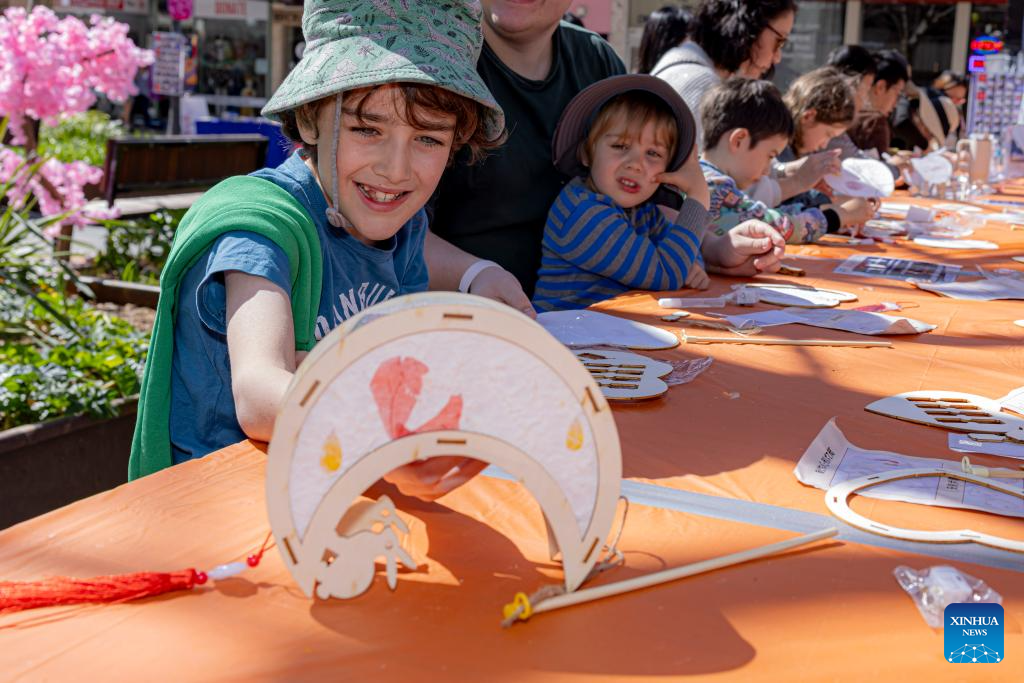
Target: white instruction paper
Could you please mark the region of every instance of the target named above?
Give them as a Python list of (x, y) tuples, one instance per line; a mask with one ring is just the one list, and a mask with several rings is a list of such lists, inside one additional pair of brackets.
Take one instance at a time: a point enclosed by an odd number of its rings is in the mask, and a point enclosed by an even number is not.
[(675, 334), (664, 329), (595, 311), (583, 310), (568, 310), (539, 313), (536, 321), (562, 343), (568, 346), (595, 346), (602, 345), (627, 348), (656, 350), (673, 348), (679, 345), (679, 339)]
[[(834, 417), (823, 428), (802, 456), (794, 471), (797, 478), (803, 484), (824, 490), (846, 481), (898, 469), (921, 468), (935, 468), (953, 472), (961, 472), (961, 462), (904, 455), (890, 452), (860, 449), (849, 442), (838, 427)], [(983, 486), (947, 477), (938, 476), (895, 481), (861, 490), (858, 495), (874, 498), (979, 511), (1024, 518), (1024, 500), (993, 491)], [(999, 479), (992, 481), (1002, 486), (1024, 490), (1024, 480)]]
[(1020, 387), (1010, 392), (1004, 397), (997, 399), (997, 401), (1003, 409), (1009, 410), (1024, 416), (1024, 387)]
[(902, 316), (893, 316), (880, 313), (843, 309), (813, 309), (787, 308), (780, 312), (771, 311), (734, 315), (726, 318), (733, 326), (741, 327), (744, 323), (763, 327), (782, 324), (795, 323), (868, 335), (917, 334), (932, 331), (937, 326)]
[(924, 282), (913, 282), (918, 288), (940, 294), (951, 298), (964, 300), (987, 301), (1002, 299), (1024, 299), (1024, 282), (1011, 277), (992, 277), (984, 279), (967, 282), (932, 283)]
[(875, 277), (905, 280), (917, 280), (933, 283), (955, 282), (960, 270), (960, 266), (879, 256), (855, 255), (849, 257), (835, 269), (836, 273), (866, 277)]

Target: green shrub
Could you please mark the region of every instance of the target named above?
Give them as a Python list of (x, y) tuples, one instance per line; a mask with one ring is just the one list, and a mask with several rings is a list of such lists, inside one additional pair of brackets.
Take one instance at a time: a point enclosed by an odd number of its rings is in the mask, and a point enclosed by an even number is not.
[(171, 210), (163, 209), (144, 218), (96, 221), (108, 230), (105, 248), (95, 259), (91, 266), (81, 269), (82, 274), (91, 275), (147, 284), (158, 284), (160, 274), (168, 256), (176, 227), (187, 210)]
[(113, 120), (106, 114), (95, 110), (91, 110), (67, 118), (54, 127), (41, 125), (38, 153), (42, 156), (55, 158), (63, 162), (82, 161), (94, 166), (103, 167), (106, 153), (106, 145), (108, 138), (123, 135), (125, 131), (121, 122)]
[(70, 329), (56, 319), (34, 298), (22, 298), (20, 311), (14, 296), (0, 292), (0, 305), (9, 318), (9, 329), (16, 329), (20, 324), (34, 327), (32, 336), (14, 342), (6, 341), (0, 349), (0, 429), (61, 417), (82, 414), (104, 417), (117, 415), (116, 400), (138, 394), (149, 338), (124, 321), (101, 312), (78, 298), (63, 299), (52, 291), (36, 295), (45, 303), (59, 310), (74, 327)]

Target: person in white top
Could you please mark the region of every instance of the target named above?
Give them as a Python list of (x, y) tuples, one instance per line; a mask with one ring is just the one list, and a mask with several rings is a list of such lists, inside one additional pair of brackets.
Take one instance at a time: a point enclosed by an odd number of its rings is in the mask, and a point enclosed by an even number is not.
[[(691, 22), (689, 39), (680, 46), (667, 50), (650, 73), (669, 82), (680, 94), (692, 111), (700, 111), (699, 105), (705, 94), (724, 79), (733, 76), (755, 79), (770, 78), (771, 73), (782, 58), (782, 50), (794, 25), (796, 9), (796, 0), (702, 0)], [(813, 187), (827, 173), (837, 170), (837, 160), (833, 152), (812, 155), (780, 167), (778, 177), (766, 176), (748, 190), (756, 199), (772, 206)], [(703, 150), (703, 132), (698, 121), (697, 143)]]

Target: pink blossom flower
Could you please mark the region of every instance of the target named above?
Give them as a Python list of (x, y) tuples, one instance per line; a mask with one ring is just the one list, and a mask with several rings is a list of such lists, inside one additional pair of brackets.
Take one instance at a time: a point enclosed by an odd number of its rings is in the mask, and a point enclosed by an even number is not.
[[(53, 126), (62, 118), (85, 111), (95, 102), (97, 92), (114, 101), (122, 101), (137, 92), (134, 81), (137, 70), (154, 62), (153, 52), (136, 47), (128, 36), (128, 25), (93, 14), (87, 25), (75, 17), (60, 18), (48, 7), (36, 6), (30, 12), (20, 7), (8, 8), (0, 17), (0, 52), (5, 58), (0, 63), (0, 116), (8, 118), (13, 144), (26, 144), (25, 127), (36, 119)], [(33, 174), (22, 155), (14, 149), (0, 146), (0, 183), (11, 182), (6, 198), (14, 208), (23, 208), (33, 195), (38, 202), (38, 210), (45, 216), (54, 216), (73, 211), (71, 215), (57, 224), (83, 225), (89, 222), (89, 216), (80, 211), (85, 204), (84, 186), (102, 180), (102, 170), (81, 162), (64, 163), (47, 159)], [(91, 212), (94, 218), (109, 217), (110, 210)]]

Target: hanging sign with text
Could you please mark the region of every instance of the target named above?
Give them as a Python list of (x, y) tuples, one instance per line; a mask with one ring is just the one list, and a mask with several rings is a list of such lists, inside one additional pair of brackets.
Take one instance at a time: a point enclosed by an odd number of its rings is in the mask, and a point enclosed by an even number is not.
[(182, 34), (167, 32), (153, 32), (152, 37), (152, 48), (155, 54), (155, 60), (152, 66), (152, 92), (159, 95), (176, 96), (182, 96), (184, 89), (184, 73), (187, 39)]

